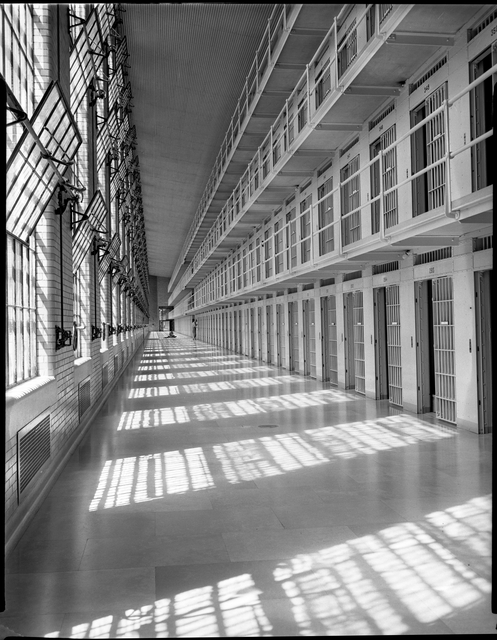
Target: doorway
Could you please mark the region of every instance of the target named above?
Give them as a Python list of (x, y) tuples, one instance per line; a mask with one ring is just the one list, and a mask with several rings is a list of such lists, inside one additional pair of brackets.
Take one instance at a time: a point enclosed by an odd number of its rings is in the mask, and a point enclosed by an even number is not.
[(475, 297), (476, 331), (477, 380), (478, 396), (478, 432), (483, 434), (492, 432), (492, 357), (491, 316), (492, 270), (475, 272)]

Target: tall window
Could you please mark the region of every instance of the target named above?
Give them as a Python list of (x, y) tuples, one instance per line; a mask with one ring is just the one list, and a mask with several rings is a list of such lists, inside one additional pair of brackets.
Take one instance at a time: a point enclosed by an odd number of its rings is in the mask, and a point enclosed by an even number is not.
[(281, 221), (276, 221), (274, 228), (275, 236), (274, 234), (275, 248), (275, 273), (278, 274), (282, 272), (284, 268), (284, 233)]
[(28, 245), (8, 234), (7, 239), (7, 274), (6, 272), (8, 353), (7, 364), (7, 385), (10, 386), (31, 378), (37, 375), (36, 301), (35, 284), (35, 261), (34, 240), (32, 236)]
[[(7, 377), (6, 382), (9, 387), (34, 377), (38, 374), (37, 357), (36, 268), (36, 242), (34, 232), (25, 243), (13, 235), (7, 233), (6, 246), (6, 303), (7, 325)], [(33, 115), (35, 103), (34, 88), (34, 67), (33, 6), (28, 4), (2, 4), (0, 8), (0, 71), (13, 94), (29, 118)], [(22, 123), (7, 127), (7, 161), (10, 157), (24, 130)], [(9, 113), (7, 121), (15, 121), (15, 115)], [(33, 201), (32, 206), (37, 206), (37, 202)]]
[(340, 178), (342, 183), (341, 188), (341, 205), (342, 227), (342, 244), (345, 245), (358, 241), (361, 237), (361, 220), (359, 207), (360, 205), (360, 186), (359, 165), (359, 155), (358, 155), (340, 170)]
[(286, 214), (287, 230), (287, 251), (288, 267), (291, 268), (296, 266), (297, 262), (297, 241), (296, 218), (296, 208), (294, 207)]
[[(471, 91), (470, 98), (471, 140), (475, 139), (492, 129), (492, 77), (489, 77)], [(471, 151), (472, 163), (472, 190), (475, 191), (493, 184), (492, 157), (492, 138), (487, 139), (473, 146)], [(470, 82), (476, 80), (492, 66), (492, 54), (490, 47), (470, 63)]]
[(264, 239), (264, 250), (265, 272), (265, 277), (268, 278), (273, 275), (272, 244), (272, 229), (265, 230)]
[(331, 176), (323, 184), (318, 187), (318, 225), (320, 230), (319, 237), (319, 255), (321, 256), (334, 251), (334, 227), (330, 226), (333, 222), (333, 198), (331, 192), (334, 184)]

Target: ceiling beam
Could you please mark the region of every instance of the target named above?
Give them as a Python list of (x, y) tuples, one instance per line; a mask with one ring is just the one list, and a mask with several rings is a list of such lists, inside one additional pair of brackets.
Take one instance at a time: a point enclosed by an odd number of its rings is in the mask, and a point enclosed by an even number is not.
[(287, 171), (281, 170), (283, 171), (279, 171), (277, 175), (283, 177), (311, 177), (309, 173), (310, 172), (305, 170), (297, 171)]
[(340, 131), (346, 132), (353, 131), (362, 131), (362, 123), (320, 123), (315, 126), (315, 130)]
[(300, 149), (295, 152), (294, 156), (309, 157), (318, 157), (320, 156), (325, 157), (329, 157), (331, 153), (329, 150), (323, 149)]
[(328, 32), (328, 30), (323, 28), (311, 28), (299, 27), (295, 27), (291, 29), (291, 30), (289, 35), (302, 36), (311, 36), (323, 38)]
[(459, 238), (451, 236), (418, 236), (397, 241), (391, 244), (392, 247), (398, 246), (399, 247), (413, 247), (420, 246), (418, 247), (449, 246), (457, 246), (459, 243)]
[(305, 62), (299, 63), (289, 63), (277, 62), (274, 67), (275, 69), (286, 70), (301, 70), (305, 68), (306, 64)]
[(368, 86), (357, 85), (353, 86), (350, 86), (343, 91), (343, 93), (348, 95), (379, 96), (396, 96), (400, 95), (401, 89), (400, 87), (382, 86)]
[(284, 97), (289, 96), (293, 89), (294, 88), (287, 90), (263, 90), (263, 91), (261, 95), (261, 99), (265, 97)]
[(441, 33), (427, 33), (405, 32), (398, 31), (390, 35), (386, 41), (386, 44), (415, 45), (424, 46), (454, 46), (455, 40), (453, 36)]

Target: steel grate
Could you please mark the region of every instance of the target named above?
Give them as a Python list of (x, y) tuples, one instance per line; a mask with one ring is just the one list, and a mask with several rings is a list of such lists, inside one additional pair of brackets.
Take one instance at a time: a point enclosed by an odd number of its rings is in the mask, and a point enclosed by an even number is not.
[(44, 464), (50, 457), (51, 450), (50, 443), (50, 414), (48, 414), (33, 427), (28, 426), (18, 432), (17, 436), (18, 440), (18, 493), (19, 497)]
[(102, 390), (108, 383), (109, 378), (108, 375), (108, 364), (104, 364), (102, 368)]

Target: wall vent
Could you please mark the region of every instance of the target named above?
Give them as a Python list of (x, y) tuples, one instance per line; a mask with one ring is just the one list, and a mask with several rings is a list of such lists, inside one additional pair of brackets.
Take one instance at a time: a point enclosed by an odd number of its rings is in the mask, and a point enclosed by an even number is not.
[(370, 131), (375, 127), (389, 114), (395, 109), (395, 103), (393, 100), (384, 110), (369, 122), (369, 131)]
[(317, 177), (319, 177), (325, 173), (326, 171), (332, 167), (332, 160), (329, 160), (324, 166), (319, 169), (317, 173)]
[(424, 264), (445, 259), (452, 257), (452, 246), (416, 255), (414, 257), (414, 265)]
[(81, 418), (86, 411), (87, 411), (91, 404), (90, 395), (90, 376), (87, 379), (81, 382), (78, 386), (78, 396), (79, 418)]
[(340, 157), (341, 157), (347, 153), (359, 140), (359, 136), (358, 136), (352, 140), (349, 144), (340, 151)]
[(108, 363), (107, 363), (103, 365), (102, 370), (102, 388), (106, 388), (105, 387), (108, 383), (109, 379), (108, 372)]
[(314, 283), (307, 283), (302, 286), (302, 291), (306, 291), (309, 290), (314, 289)]
[(288, 289), (288, 294), (292, 294), (297, 293), (297, 288), (295, 287), (291, 287), (289, 288)]
[(493, 248), (493, 235), (483, 237), (473, 238), (473, 252), (481, 251), (486, 249)]
[(343, 279), (344, 282), (360, 278), (362, 277), (362, 271), (354, 271), (356, 272), (352, 272), (344, 274)]
[(300, 185), (299, 192), (301, 193), (307, 189), (310, 185), (312, 181), (311, 179), (307, 181), (301, 186)]
[(39, 417), (18, 431), (17, 436), (18, 487), (18, 501), (20, 499), (27, 486), (50, 457), (51, 450), (50, 437), (50, 414), (46, 413), (43, 417)]
[(432, 76), (444, 65), (446, 64), (448, 58), (446, 54), (445, 56), (434, 65), (422, 76), (415, 82), (409, 85), (409, 94), (411, 94), (423, 84)]
[(114, 357), (114, 377), (117, 373), (119, 368), (119, 356), (117, 353)]
[(467, 37), (468, 35), (467, 41), (470, 42), (474, 38), (482, 31), (492, 22), (496, 19), (497, 15), (497, 10), (495, 10), (485, 18), (477, 25), (467, 31)]
[(332, 278), (322, 279), (320, 281), (320, 286), (322, 287), (335, 284), (335, 279), (333, 276)]
[(372, 267), (372, 274), (375, 275), (395, 271), (399, 269), (399, 261), (392, 261), (392, 262), (374, 265)]
[(285, 201), (285, 203), (287, 206), (291, 204), (295, 199), (295, 194), (291, 196)]

